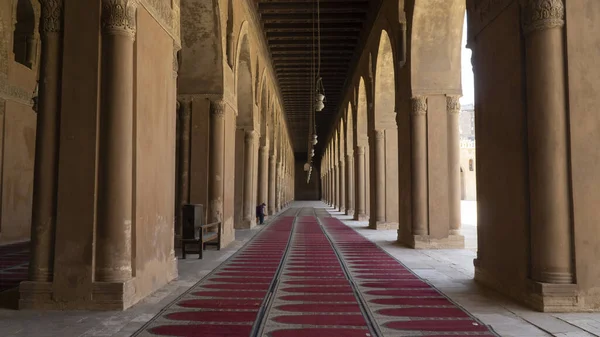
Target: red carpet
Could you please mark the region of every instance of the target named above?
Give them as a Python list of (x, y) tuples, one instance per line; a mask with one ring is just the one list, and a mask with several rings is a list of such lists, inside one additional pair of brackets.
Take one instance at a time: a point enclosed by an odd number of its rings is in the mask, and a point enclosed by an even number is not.
[(168, 307), (137, 334), (161, 336), (228, 337), (248, 337), (251, 332), (260, 308), (263, 303), (280, 262), (285, 252), (293, 225), (294, 217), (282, 217), (259, 232), (248, 244)]
[(374, 321), (384, 335), (415, 336), (495, 336), (495, 334), (465, 311), (446, 298), (434, 288), (414, 274), (376, 245), (346, 225), (336, 218), (329, 217), (322, 220), (323, 225), (347, 266), (351, 276), (357, 285), (358, 291), (367, 302)]
[(29, 242), (22, 243), (0, 246), (0, 292), (10, 289), (18, 287), (20, 282), (27, 280), (28, 276), (28, 268), (30, 256), (29, 246)]
[(443, 336), (497, 336), (488, 328), (374, 244), (335, 218), (321, 216), (319, 222), (313, 209), (300, 209), (299, 215), (280, 218), (267, 226), (243, 248), (174, 302), (138, 332), (145, 336), (247, 337), (252, 333), (262, 337), (305, 337)]

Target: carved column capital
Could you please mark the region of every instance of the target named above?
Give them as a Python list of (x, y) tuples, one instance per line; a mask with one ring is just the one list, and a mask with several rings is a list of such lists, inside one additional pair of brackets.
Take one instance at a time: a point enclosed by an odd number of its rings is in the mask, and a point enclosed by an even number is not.
[(550, 29), (564, 26), (565, 9), (564, 7), (563, 0), (521, 0), (522, 12), (522, 23), (524, 34), (527, 35), (535, 31)]
[(411, 115), (416, 116), (422, 116), (426, 115), (428, 106), (427, 105), (427, 98), (424, 96), (416, 96), (412, 98), (411, 99), (412, 104)]
[(446, 96), (447, 110), (448, 114), (459, 114), (461, 110), (461, 104), (460, 106), (459, 96)]
[(216, 117), (220, 118), (224, 118), (226, 104), (224, 100), (218, 100), (214, 101), (211, 101), (211, 114)]
[(375, 139), (380, 140), (384, 139), (385, 136), (384, 131), (385, 130), (374, 130)]
[(357, 148), (357, 152), (355, 152), (359, 155), (364, 155), (365, 153), (365, 147), (363, 146), (358, 146)]
[(246, 130), (245, 133), (245, 139), (246, 143), (250, 143), (254, 141), (256, 137), (257, 133), (255, 130)]
[(136, 32), (136, 20), (137, 0), (102, 0), (102, 27), (104, 32), (108, 34), (121, 35), (125, 35), (134, 39)]
[(62, 21), (63, 23), (63, 0), (41, 0), (40, 2), (42, 10), (41, 15), (41, 30), (42, 34), (54, 33), (61, 32), (63, 28)]

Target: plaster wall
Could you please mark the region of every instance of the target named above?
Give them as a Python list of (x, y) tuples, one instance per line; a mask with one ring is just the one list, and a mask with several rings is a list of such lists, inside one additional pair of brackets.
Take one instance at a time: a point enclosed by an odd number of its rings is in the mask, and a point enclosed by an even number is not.
[(245, 176), (245, 169), (244, 165), (245, 161), (245, 130), (236, 127), (235, 132), (235, 146), (234, 150), (235, 156), (234, 162), (235, 178), (234, 186), (235, 190), (234, 197), (234, 223), (237, 228), (244, 228), (242, 226), (244, 212), (243, 208)]
[(173, 75), (173, 40), (148, 13), (141, 7), (137, 17), (138, 30), (135, 47), (136, 85), (135, 121), (134, 208), (134, 266), (136, 289), (136, 297), (142, 298), (174, 279), (177, 275), (177, 268), (174, 253), (174, 211), (172, 206), (175, 198), (175, 125), (176, 121), (175, 106), (175, 79)]
[[(37, 116), (32, 109), (32, 103), (31, 99), (35, 90), (40, 57), (39, 33), (34, 33), (37, 43), (33, 66), (29, 68), (15, 61), (15, 55), (13, 51), (13, 32), (15, 27), (13, 23), (17, 15), (12, 1), (5, 1), (0, 4), (0, 124), (1, 128), (0, 133), (0, 203), (0, 244), (16, 242), (29, 240), (31, 229), (31, 212), (33, 193), (33, 174), (35, 154), (35, 140)], [(38, 2), (32, 2), (36, 22), (39, 18), (40, 6)], [(35, 31), (39, 26), (35, 23)]]
[(585, 295), (585, 301), (581, 304), (588, 308), (600, 309), (600, 267), (597, 263), (600, 259), (600, 228), (598, 224), (598, 204), (600, 200), (600, 153), (596, 142), (600, 137), (600, 117), (597, 110), (600, 105), (600, 68), (596, 65), (600, 64), (600, 37), (596, 34), (589, 34), (600, 30), (600, 2), (593, 0), (582, 1), (566, 1), (566, 28), (568, 67), (568, 81), (571, 154), (572, 187), (573, 199), (575, 256), (576, 277), (580, 295)]
[(207, 190), (209, 175), (209, 152), (210, 124), (206, 121), (210, 121), (210, 101), (206, 98), (200, 98), (192, 102), (191, 131), (191, 142), (190, 151), (191, 155), (190, 184), (190, 199), (191, 203), (204, 205), (204, 211), (205, 221), (208, 220), (207, 206), (209, 202), (208, 189)]
[(527, 119), (525, 107), (524, 58), (523, 44), (520, 28), (520, 7), (515, 1), (505, 9), (478, 34), (472, 44), (475, 75), (476, 118), (475, 127), (477, 138), (476, 154), (477, 158), (476, 169), (478, 176), (477, 190), (478, 256), (475, 262), (476, 268), (476, 279), (521, 299), (525, 290), (525, 281), (528, 277), (529, 225), (527, 129)]

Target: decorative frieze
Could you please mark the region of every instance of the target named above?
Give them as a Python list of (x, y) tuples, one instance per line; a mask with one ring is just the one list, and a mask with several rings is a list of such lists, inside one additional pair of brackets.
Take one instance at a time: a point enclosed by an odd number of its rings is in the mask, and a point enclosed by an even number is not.
[(52, 33), (61, 32), (63, 28), (63, 0), (41, 0), (40, 2), (42, 7), (41, 16), (41, 33)]
[(33, 93), (17, 86), (13, 85), (9, 83), (5, 80), (0, 80), (0, 98), (13, 101), (29, 106), (33, 106)]
[(536, 31), (560, 27), (564, 26), (565, 7), (562, 0), (523, 0), (521, 4), (522, 6), (522, 21), (523, 31), (525, 35), (529, 34)]
[(180, 37), (180, 9), (177, 1), (172, 7), (163, 0), (138, 0), (139, 3), (173, 39), (178, 46), (181, 46)]
[(427, 100), (425, 96), (416, 96), (411, 99), (412, 104), (411, 115), (416, 116), (422, 116), (426, 115), (427, 111)]
[(136, 20), (137, 0), (102, 0), (102, 27), (105, 32), (109, 34), (124, 34), (134, 38), (136, 31)]

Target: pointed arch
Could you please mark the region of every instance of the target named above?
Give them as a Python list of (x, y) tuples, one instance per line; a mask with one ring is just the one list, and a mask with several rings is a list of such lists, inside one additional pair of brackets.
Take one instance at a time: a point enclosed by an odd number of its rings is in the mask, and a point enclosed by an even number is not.
[(368, 127), (367, 129), (368, 119), (367, 115), (368, 113), (368, 104), (367, 91), (365, 82), (364, 77), (361, 77), (359, 81), (357, 103), (357, 108), (355, 114), (354, 123), (353, 127), (355, 131), (354, 134), (356, 135), (355, 140), (356, 138), (355, 146), (367, 146), (368, 134)]
[(355, 114), (353, 105), (349, 101), (347, 108), (344, 118), (344, 126), (346, 133), (345, 147), (346, 149), (346, 155), (352, 155), (354, 147), (354, 124), (353, 119), (354, 121), (353, 115)]
[(388, 128), (391, 124), (395, 125), (395, 78), (394, 55), (390, 38), (386, 30), (381, 30), (379, 46), (376, 60), (374, 84), (374, 129), (383, 129)]
[(254, 129), (255, 122), (254, 109), (252, 72), (250, 56), (250, 45), (247, 34), (241, 34), (238, 46), (238, 51), (236, 59), (235, 72), (235, 77), (237, 100), (238, 101), (237, 108), (238, 115), (237, 120), (237, 127), (240, 128)]

